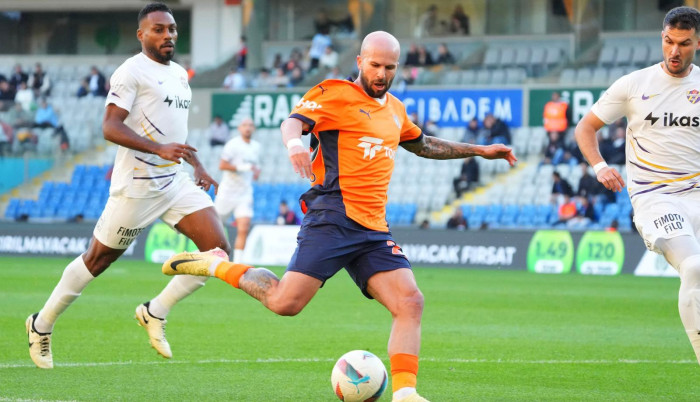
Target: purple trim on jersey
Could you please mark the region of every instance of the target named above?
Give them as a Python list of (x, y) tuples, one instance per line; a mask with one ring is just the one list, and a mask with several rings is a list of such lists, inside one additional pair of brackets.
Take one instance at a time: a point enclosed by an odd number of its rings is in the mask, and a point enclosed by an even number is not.
[(118, 98), (120, 98), (120, 96), (114, 92), (111, 92), (111, 95), (116, 96)]
[(642, 185), (648, 185), (654, 182), (652, 181), (644, 181), (632, 180), (635, 184)]
[(646, 193), (662, 188), (667, 187), (666, 183), (661, 185), (657, 186), (649, 189), (638, 192), (630, 196), (630, 199), (633, 198), (638, 195)]
[(174, 177), (172, 180), (160, 188), (159, 190), (163, 190), (164, 189), (168, 186), (174, 182)]
[(145, 114), (145, 113), (142, 112), (144, 116), (146, 119), (157, 132), (164, 136), (166, 135), (159, 129), (159, 128), (155, 126)]
[(655, 173), (663, 174), (680, 175), (685, 175), (688, 173), (682, 172), (661, 171), (651, 169), (647, 167), (638, 164), (632, 161), (629, 161), (629, 163), (639, 168), (640, 169)]
[(643, 151), (649, 154), (651, 154), (651, 152), (650, 152), (643, 147), (641, 145), (637, 139), (633, 136), (632, 137), (632, 138), (636, 143), (639, 148)]
[(313, 120), (307, 117), (297, 113), (294, 113), (289, 116), (291, 118), (295, 118), (301, 121), (310, 125), (310, 127), (308, 131), (303, 131), (303, 134), (307, 134), (310, 132), (312, 132), (315, 126), (316, 122)]
[(136, 156), (135, 155), (135, 159), (136, 159), (148, 165), (152, 166), (157, 167), (158, 165), (147, 161)]
[(693, 189), (697, 188), (698, 183), (695, 183), (690, 186), (686, 188), (672, 192), (667, 192), (662, 194), (675, 194), (688, 191)]
[(156, 179), (168, 177), (174, 176), (177, 173), (173, 173), (171, 174), (158, 176), (150, 177), (133, 177), (133, 179), (144, 179), (144, 180), (148, 179), (153, 180), (151, 179)]

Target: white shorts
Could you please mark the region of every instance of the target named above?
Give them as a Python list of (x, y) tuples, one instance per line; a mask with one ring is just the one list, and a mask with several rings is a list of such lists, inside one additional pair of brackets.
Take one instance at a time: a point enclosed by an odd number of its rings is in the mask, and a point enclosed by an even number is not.
[(154, 198), (134, 198), (122, 196), (110, 196), (93, 232), (95, 238), (103, 244), (114, 249), (126, 249), (141, 232), (159, 218), (174, 229), (176, 224), (184, 217), (194, 212), (213, 206), (211, 199), (202, 189), (198, 187), (189, 178), (181, 181), (178, 189)]
[(253, 218), (253, 198), (252, 193), (248, 195), (236, 196), (219, 195), (215, 198), (214, 205), (219, 216), (225, 221), (232, 213), (235, 219), (244, 218)]
[(698, 238), (700, 233), (700, 191), (694, 191), (689, 193), (681, 195), (649, 194), (634, 201), (634, 222), (648, 249), (661, 254), (657, 244), (658, 239), (669, 239), (683, 235), (688, 235)]

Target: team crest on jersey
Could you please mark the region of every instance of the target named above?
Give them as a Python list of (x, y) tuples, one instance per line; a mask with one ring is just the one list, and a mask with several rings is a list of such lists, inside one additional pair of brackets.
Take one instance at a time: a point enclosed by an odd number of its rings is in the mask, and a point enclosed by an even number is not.
[(397, 128), (401, 129), (401, 126), (399, 118), (395, 113), (393, 116), (393, 118), (395, 123), (397, 127)]
[(185, 89), (189, 88), (188, 82), (186, 77), (181, 77), (181, 83)]
[(700, 100), (700, 91), (699, 91), (695, 89), (687, 91), (686, 96), (688, 100), (691, 104), (695, 104), (699, 102)]

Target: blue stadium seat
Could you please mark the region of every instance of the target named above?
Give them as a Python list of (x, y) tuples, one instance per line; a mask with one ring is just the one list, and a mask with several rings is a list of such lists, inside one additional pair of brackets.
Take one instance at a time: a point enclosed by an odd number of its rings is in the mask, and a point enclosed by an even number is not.
[(5, 214), (5, 218), (10, 219), (16, 219), (18, 216), (18, 212), (20, 204), (20, 200), (15, 198), (11, 198), (9, 202), (7, 208), (6, 206)]

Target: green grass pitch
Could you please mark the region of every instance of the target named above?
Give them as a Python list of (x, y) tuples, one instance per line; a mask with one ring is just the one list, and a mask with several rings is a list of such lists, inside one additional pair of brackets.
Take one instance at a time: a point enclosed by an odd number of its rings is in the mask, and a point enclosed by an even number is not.
[[(69, 259), (0, 257), (0, 400), (135, 400), (323, 401), (336, 400), (329, 383), (333, 361), (351, 349), (366, 349), (376, 354), (389, 366), (386, 350), (391, 316), (377, 303), (365, 299), (343, 271), (330, 280), (298, 317), (277, 317), (242, 292), (215, 280), (174, 308), (168, 319), (167, 334), (175, 356), (170, 360), (161, 359), (149, 345), (145, 333), (133, 318), (134, 308), (160, 291), (168, 280), (153, 263), (119, 261), (92, 284), (57, 323), (53, 338), (54, 370), (35, 369), (28, 355), (23, 320), (42, 306)], [(677, 314), (678, 279), (568, 275), (539, 275), (526, 272), (415, 268), (416, 277), (426, 299), (418, 390), (431, 401), (661, 401), (697, 401), (700, 396), (700, 371)], [(391, 400), (389, 390), (381, 400)]]

